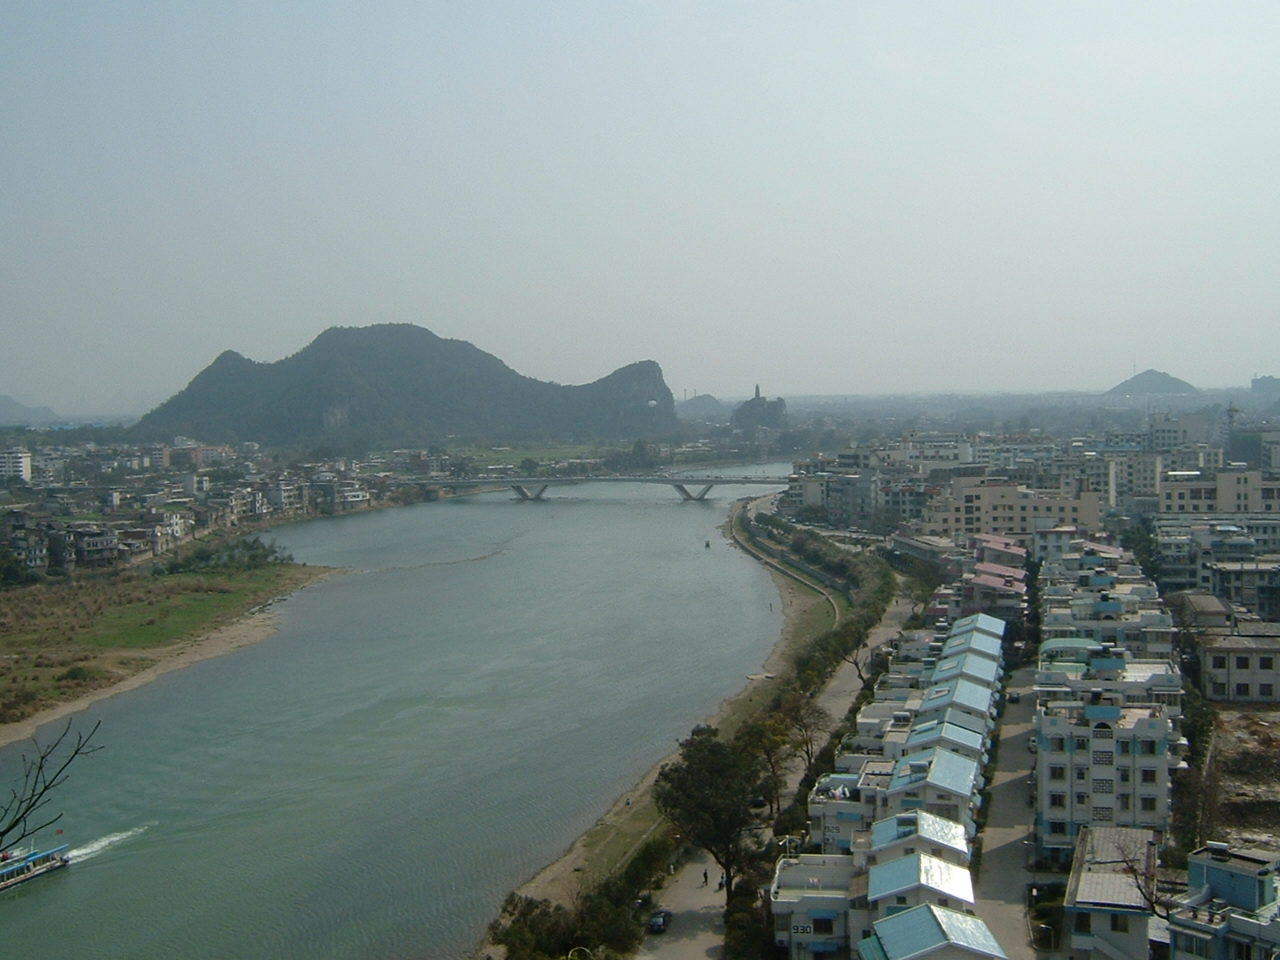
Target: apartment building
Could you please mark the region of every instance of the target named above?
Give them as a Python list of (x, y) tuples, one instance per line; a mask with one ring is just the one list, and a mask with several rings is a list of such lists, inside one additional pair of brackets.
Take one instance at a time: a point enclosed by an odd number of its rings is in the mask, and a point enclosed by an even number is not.
[(926, 510), (922, 522), (925, 533), (940, 536), (958, 536), (972, 534), (1003, 534), (1028, 539), (1037, 529), (1069, 524), (1091, 530), (1100, 530), (1106, 505), (1103, 495), (1092, 491), (1041, 491), (1001, 478), (975, 477), (959, 477), (952, 480), (949, 491), (934, 498)]
[(1231, 628), (1206, 630), (1199, 635), (1198, 652), (1201, 682), (1205, 696), (1218, 701), (1280, 703), (1280, 627), (1280, 622), (1238, 621)]
[(1089, 826), (1122, 826), (1163, 831), (1168, 825), (1171, 797), (1171, 771), (1182, 763), (1181, 753), (1185, 745), (1172, 718), (1162, 705), (1126, 706), (1100, 697), (1097, 702), (1061, 701), (1039, 705), (1033, 727), (1037, 748), (1035, 833), (1038, 857), (1060, 864), (1068, 863), (1082, 828)]
[(1280, 893), (1277, 889), (1277, 878), (1280, 874), (1280, 852), (1268, 846), (1247, 847), (1211, 842), (1189, 855), (1187, 895), (1169, 912), (1170, 960), (1271, 960), (1280, 954)]
[(1193, 470), (1189, 471), (1169, 471), (1163, 476), (1159, 498), (1159, 510), (1162, 515), (1177, 514), (1227, 515), (1280, 513), (1280, 480), (1267, 478), (1260, 470), (1232, 470), (1206, 471)]

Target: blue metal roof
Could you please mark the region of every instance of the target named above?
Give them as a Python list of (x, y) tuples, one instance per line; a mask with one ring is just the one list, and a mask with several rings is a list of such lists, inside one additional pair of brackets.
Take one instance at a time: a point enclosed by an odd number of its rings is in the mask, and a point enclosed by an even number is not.
[(958, 794), (973, 795), (979, 782), (979, 767), (976, 762), (942, 747), (932, 749), (902, 757), (896, 764), (888, 788), (888, 792), (905, 789), (922, 782)]
[(925, 853), (917, 853), (871, 866), (868, 880), (868, 899), (874, 901), (921, 887), (929, 889), (951, 898), (972, 904), (974, 900), (972, 879), (968, 869)]
[[(886, 960), (909, 960), (950, 945), (964, 948), (979, 955), (1007, 960), (1007, 956), (984, 921), (976, 917), (930, 904), (925, 904), (874, 922), (874, 939), (880, 953), (863, 951), (863, 956)], [(865, 940), (858, 945), (861, 950)]]
[(904, 838), (915, 837), (966, 852), (970, 849), (964, 826), (923, 810), (918, 810), (881, 819), (872, 824), (870, 834), (871, 850), (875, 851)]

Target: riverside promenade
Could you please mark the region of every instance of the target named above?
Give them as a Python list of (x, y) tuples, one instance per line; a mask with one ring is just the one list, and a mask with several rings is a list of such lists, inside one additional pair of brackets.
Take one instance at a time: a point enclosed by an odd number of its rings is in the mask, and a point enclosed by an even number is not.
[[(655, 907), (670, 910), (673, 915), (669, 931), (662, 934), (649, 934), (635, 955), (642, 960), (704, 960), (721, 957), (724, 933), (723, 914), (725, 903), (725, 892), (717, 889), (720, 869), (705, 851), (695, 850), (655, 896)], [(852, 664), (843, 663), (818, 697), (818, 703), (836, 719), (842, 719), (863, 687), (856, 669)], [(867, 643), (859, 653), (863, 664), (872, 651), (897, 636), (910, 613), (910, 602), (899, 595), (869, 634)], [(788, 794), (794, 795), (804, 771), (799, 767), (788, 775)], [(703, 885), (704, 870), (709, 882)]]

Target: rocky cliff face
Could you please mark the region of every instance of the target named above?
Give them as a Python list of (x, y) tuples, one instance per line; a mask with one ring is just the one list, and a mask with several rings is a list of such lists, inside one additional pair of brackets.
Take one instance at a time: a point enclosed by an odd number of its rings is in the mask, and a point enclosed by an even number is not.
[(221, 355), (183, 390), (138, 422), (138, 434), (157, 438), (180, 433), (210, 442), (256, 441), (276, 446), (327, 445), (370, 448), (429, 444), (464, 437), (509, 442), (525, 440), (629, 440), (661, 436), (676, 428), (673, 398), (657, 363), (648, 360), (632, 364), (588, 385), (562, 386), (523, 377), (493, 356), (464, 341), (447, 340), (415, 325), (397, 324), (355, 328), (330, 328), (297, 354), (271, 364), (255, 363), (230, 350)]

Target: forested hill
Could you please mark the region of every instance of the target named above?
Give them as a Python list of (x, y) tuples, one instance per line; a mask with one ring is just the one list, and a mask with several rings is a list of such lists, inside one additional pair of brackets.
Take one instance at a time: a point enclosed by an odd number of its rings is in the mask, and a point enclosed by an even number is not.
[(140, 437), (166, 439), (179, 434), (212, 443), (254, 441), (275, 446), (325, 445), (354, 449), (424, 446), (451, 438), (472, 438), (498, 442), (530, 440), (630, 440), (666, 435), (677, 427), (673, 398), (656, 361), (638, 361), (588, 385), (566, 386), (526, 378), (468, 342), (441, 338), (424, 328), (409, 324), (388, 324), (357, 328), (329, 328), (299, 353), (273, 363), (256, 363), (231, 350), (223, 353), (181, 391), (141, 419), (134, 429)]

